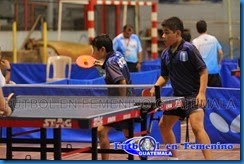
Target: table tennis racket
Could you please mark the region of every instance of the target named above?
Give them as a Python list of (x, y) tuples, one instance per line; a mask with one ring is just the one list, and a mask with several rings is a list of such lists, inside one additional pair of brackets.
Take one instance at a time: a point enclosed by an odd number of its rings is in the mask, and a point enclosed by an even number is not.
[(16, 105), (17, 99), (16, 95), (13, 93), (9, 94), (10, 95), (6, 98), (8, 99), (6, 100), (13, 114)]
[(76, 61), (76, 63), (79, 67), (84, 68), (90, 68), (94, 66), (100, 66), (103, 64), (98, 60), (97, 60), (93, 57), (89, 55), (82, 55), (78, 57)]
[(142, 91), (142, 95), (143, 97), (150, 96), (151, 96), (151, 93), (149, 89), (143, 89)]

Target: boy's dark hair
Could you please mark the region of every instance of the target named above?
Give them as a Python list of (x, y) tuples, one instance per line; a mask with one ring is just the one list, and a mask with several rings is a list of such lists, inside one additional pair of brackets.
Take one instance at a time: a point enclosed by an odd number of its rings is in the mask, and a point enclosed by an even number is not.
[(181, 31), (181, 35), (182, 35), (184, 30), (184, 26), (182, 20), (177, 17), (171, 17), (169, 18), (164, 20), (161, 24), (162, 27), (167, 27), (174, 32), (177, 30), (180, 30)]
[(182, 38), (186, 41), (191, 42), (191, 33), (189, 29), (184, 29), (182, 36)]
[(203, 20), (198, 21), (196, 24), (196, 26), (198, 33), (202, 34), (200, 33), (205, 33), (207, 30), (207, 23)]
[(114, 51), (113, 50), (113, 44), (111, 38), (110, 39), (109, 35), (105, 34), (101, 34), (97, 36), (91, 41), (91, 44), (92, 46), (97, 48), (99, 50), (103, 47), (105, 47), (107, 53), (108, 52)]

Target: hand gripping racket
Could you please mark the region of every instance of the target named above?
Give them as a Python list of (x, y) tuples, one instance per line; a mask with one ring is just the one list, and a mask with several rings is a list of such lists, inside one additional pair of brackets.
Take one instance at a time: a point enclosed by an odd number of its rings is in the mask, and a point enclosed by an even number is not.
[(13, 114), (16, 105), (17, 99), (16, 95), (13, 93), (11, 93), (7, 98), (7, 102)]
[[(16, 105), (17, 99), (15, 94), (13, 93), (12, 93), (7, 97), (6, 102), (10, 108), (11, 109), (11, 113), (10, 113), (11, 115), (14, 111)], [(0, 110), (0, 115), (3, 115), (5, 113), (1, 111)]]

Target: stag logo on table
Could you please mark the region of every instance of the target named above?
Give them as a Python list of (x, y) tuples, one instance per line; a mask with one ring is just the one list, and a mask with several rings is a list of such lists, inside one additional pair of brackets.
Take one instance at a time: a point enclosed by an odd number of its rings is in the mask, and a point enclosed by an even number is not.
[(45, 119), (43, 125), (44, 128), (70, 128), (72, 127), (72, 123), (71, 119), (65, 119), (59, 118), (57, 119)]

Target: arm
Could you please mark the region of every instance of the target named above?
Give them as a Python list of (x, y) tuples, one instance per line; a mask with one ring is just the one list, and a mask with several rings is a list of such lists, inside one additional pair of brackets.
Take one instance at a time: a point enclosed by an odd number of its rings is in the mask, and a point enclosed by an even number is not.
[(5, 102), (2, 90), (2, 87), (0, 90), (0, 111), (1, 113), (5, 112)]
[[(119, 95), (122, 96), (126, 96), (127, 94), (127, 88), (125, 87), (123, 88), (121, 87), (117, 88), (119, 89)], [(117, 83), (121, 85), (126, 85), (126, 80), (124, 79), (125, 80), (121, 80)]]
[(136, 35), (137, 46), (138, 44), (137, 49), (137, 53), (138, 51), (137, 55), (138, 63), (137, 61), (137, 66), (136, 66), (138, 71), (142, 70), (141, 69), (141, 64), (143, 60), (143, 50), (141, 44), (141, 42), (138, 36), (136, 34), (135, 37)]
[(160, 76), (156, 82), (155, 85), (158, 86), (162, 87), (167, 83), (169, 78), (167, 77), (169, 76)]
[(141, 64), (143, 60), (143, 56), (142, 58), (143, 54), (142, 51), (138, 53), (138, 62), (136, 68), (137, 66), (138, 71), (142, 70), (141, 69)]
[(6, 84), (9, 84), (10, 80), (10, 76), (11, 72), (10, 74), (10, 69), (6, 69), (5, 80), (6, 80)]
[(1, 61), (1, 63), (4, 67), (5, 72), (6, 70), (5, 77), (6, 84), (9, 84), (10, 80), (10, 74), (11, 76), (10, 70), (11, 72), (11, 67), (9, 61), (4, 59)]
[(218, 61), (219, 66), (220, 65), (222, 61), (223, 57), (223, 52), (222, 47), (217, 39), (216, 38), (217, 43), (217, 47)]
[(9, 116), (11, 114), (11, 110), (4, 98), (3, 92), (1, 87), (0, 89), (0, 115), (2, 115), (2, 114), (6, 116)]
[(203, 108), (206, 104), (206, 91), (208, 79), (208, 73), (207, 69), (203, 69), (200, 73), (200, 85), (199, 92), (196, 98), (196, 103), (199, 107)]
[(218, 63), (220, 66), (223, 58), (223, 53), (222, 49), (219, 49), (218, 52), (218, 56), (219, 54), (218, 59)]
[[(164, 86), (168, 81), (169, 77), (168, 79), (168, 76), (160, 76), (157, 81), (156, 80), (155, 86), (160, 86), (160, 88)], [(153, 86), (150, 91), (152, 96), (153, 95), (155, 94), (155, 89)]]

